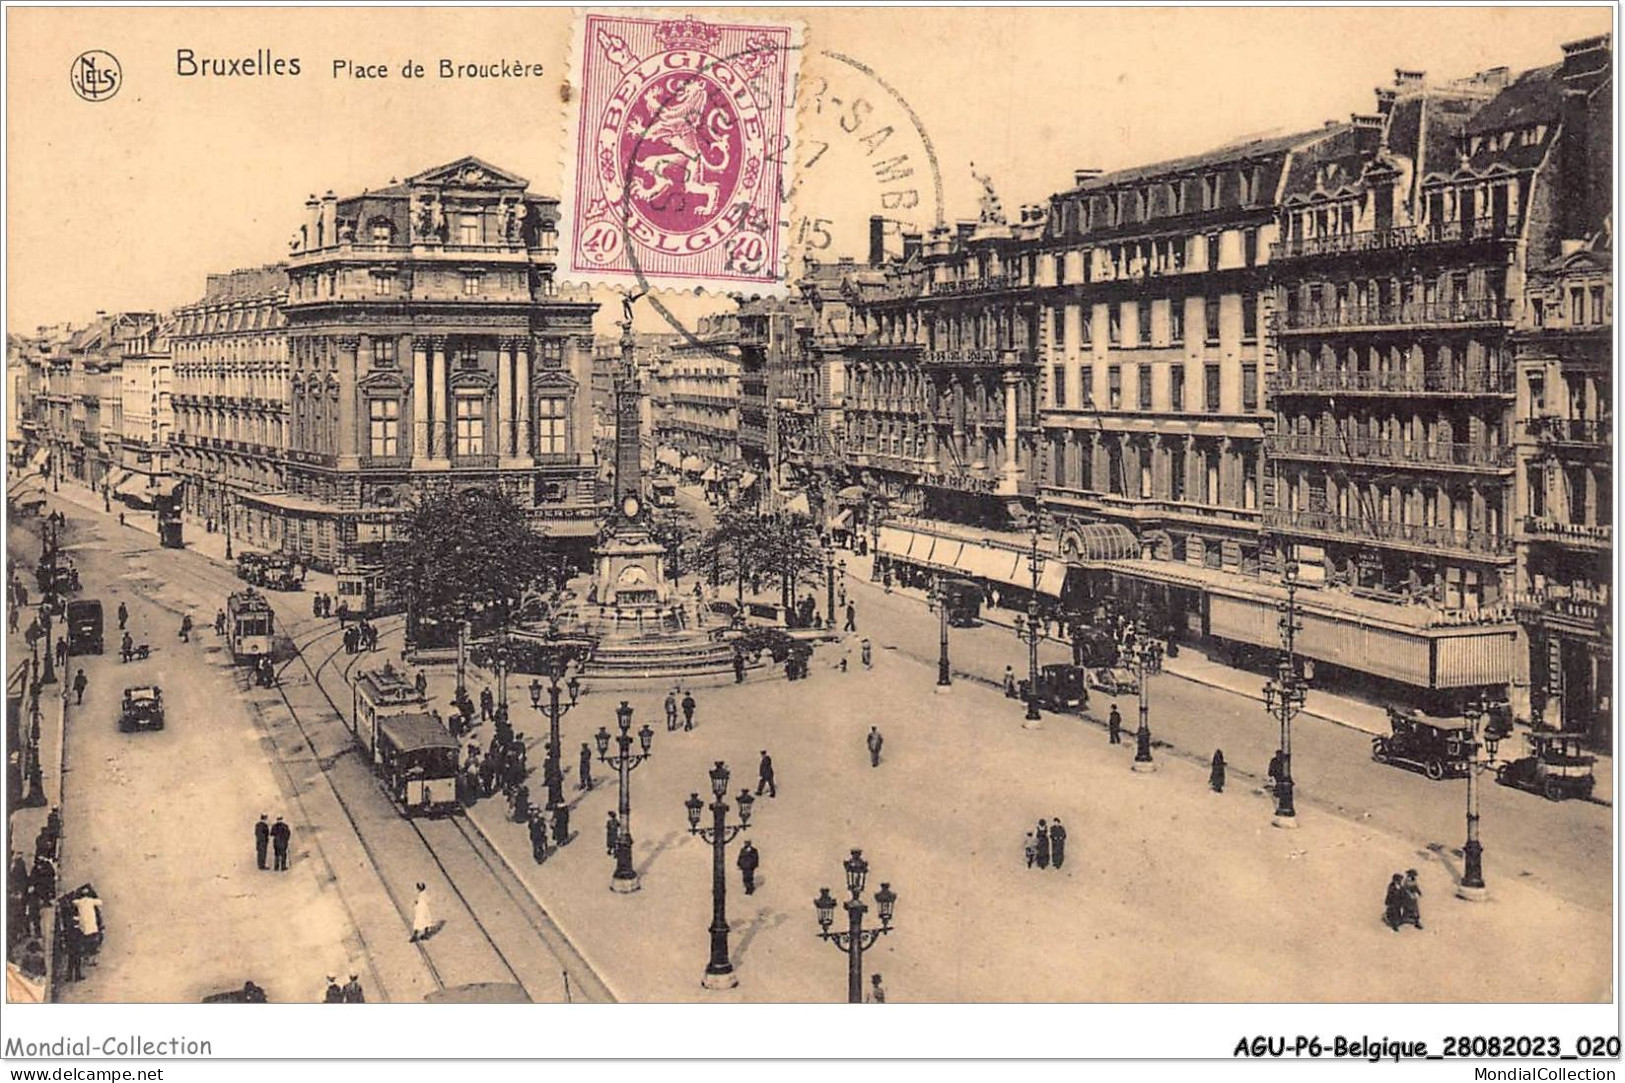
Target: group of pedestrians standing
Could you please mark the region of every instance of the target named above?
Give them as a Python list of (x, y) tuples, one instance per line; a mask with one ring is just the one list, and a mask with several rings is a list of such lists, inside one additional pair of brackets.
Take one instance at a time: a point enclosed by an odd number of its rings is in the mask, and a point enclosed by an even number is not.
[(277, 816), (273, 824), (267, 815), (262, 813), (254, 826), (254, 839), (257, 869), (267, 870), (268, 850), (273, 861), (272, 871), (287, 871), (289, 866), (289, 848), (291, 840), (291, 829), (282, 816)]
[(337, 615), (342, 623), (348, 618), (349, 612), (347, 603), (341, 601), (335, 611), (332, 596), (322, 592), (318, 592), (312, 596), (312, 612), (314, 617), (323, 619)]
[[(678, 730), (678, 715), (680, 707), (682, 718), (682, 728), (685, 732), (694, 730), (694, 716), (697, 706), (691, 690), (684, 692), (679, 686), (666, 695), (663, 706), (668, 733)], [(677, 698), (680, 691), (682, 694), (681, 699)]]
[(337, 982), (337, 978), (331, 975), (327, 977), (327, 986), (323, 1003), (365, 1003), (364, 993), (358, 975), (353, 973), (349, 975), (349, 980), (342, 988)]
[(376, 627), (363, 618), (355, 625), (346, 627), (343, 634), (344, 648), (347, 654), (355, 654), (361, 651), (376, 651), (378, 647), (378, 632)]
[(1420, 916), (1420, 898), (1422, 894), (1417, 869), (1408, 869), (1403, 876), (1399, 873), (1394, 873), (1386, 890), (1384, 921), (1393, 931), (1398, 932), (1401, 925), (1412, 924), (1419, 930), (1423, 928)]
[(1049, 868), (1052, 864), (1057, 870), (1063, 866), (1066, 854), (1067, 831), (1057, 816), (1052, 822), (1040, 818), (1035, 831), (1027, 831), (1024, 842), (1024, 854), (1027, 867)]

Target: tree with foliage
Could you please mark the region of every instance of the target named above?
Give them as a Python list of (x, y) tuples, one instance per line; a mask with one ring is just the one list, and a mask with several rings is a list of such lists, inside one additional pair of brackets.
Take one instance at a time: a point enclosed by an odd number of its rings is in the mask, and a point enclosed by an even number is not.
[(481, 488), (433, 492), (414, 502), (398, 526), (396, 539), (385, 544), (383, 578), (392, 593), (408, 600), (409, 639), (416, 641), (419, 622), (426, 620), (448, 625), (468, 621), (483, 629), (506, 626), (526, 596), (550, 568), (545, 540), (532, 530), (521, 507), (506, 494)]

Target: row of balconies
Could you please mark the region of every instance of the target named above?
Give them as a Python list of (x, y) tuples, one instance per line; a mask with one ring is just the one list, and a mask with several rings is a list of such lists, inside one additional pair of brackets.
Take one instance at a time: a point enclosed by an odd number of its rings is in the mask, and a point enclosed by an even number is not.
[(1321, 511), (1271, 509), (1264, 512), (1263, 522), (1266, 528), (1279, 533), (1312, 535), (1342, 540), (1368, 541), (1414, 549), (1441, 550), (1473, 556), (1504, 557), (1514, 555), (1516, 541), (1513, 536), (1480, 530), (1456, 530), (1444, 527), (1390, 521), (1372, 518), (1347, 516)]
[(1601, 447), (1611, 446), (1612, 434), (1612, 419), (1591, 420), (1555, 417), (1526, 418), (1522, 423), (1525, 432), (1543, 444), (1568, 444)]
[(1387, 439), (1354, 436), (1346, 437), (1313, 433), (1284, 433), (1265, 436), (1266, 452), (1278, 457), (1310, 458), (1340, 462), (1358, 462), (1367, 461), (1388, 465), (1413, 466), (1422, 469), (1472, 469), (1497, 471), (1513, 468), (1516, 448), (1506, 445)]
[(1187, 519), (1202, 519), (1252, 527), (1257, 527), (1261, 514), (1260, 509), (1235, 507), (1221, 504), (1153, 497), (1137, 497), (1045, 483), (1041, 487), (1044, 497), (1129, 519), (1154, 519), (1172, 517)]
[(737, 407), (740, 402), (739, 397), (701, 393), (679, 392), (673, 392), (668, 399), (673, 403), (684, 403), (717, 407), (725, 409), (731, 409)]
[(1529, 537), (1555, 541), (1588, 549), (1604, 549), (1611, 546), (1612, 530), (1610, 525), (1577, 524), (1562, 522), (1550, 517), (1530, 515), (1525, 517), (1523, 524), (1524, 533)]
[(1396, 329), (1510, 322), (1512, 315), (1511, 304), (1502, 298), (1478, 298), (1444, 302), (1418, 302), (1325, 307), (1317, 306), (1274, 313), (1277, 330), (1285, 332), (1352, 329)]
[(1463, 222), (1457, 220), (1420, 226), (1411, 225), (1314, 237), (1299, 237), (1284, 239), (1272, 245), (1271, 254), (1274, 261), (1330, 255), (1350, 255), (1376, 252), (1414, 250), (1422, 247), (1452, 245), (1482, 241), (1515, 240), (1520, 232), (1519, 218), (1512, 216), (1502, 220), (1487, 218)]
[(926, 295), (935, 296), (974, 294), (1005, 291), (1027, 287), (1030, 283), (1026, 282), (1023, 276), (1008, 273), (983, 277), (941, 281), (932, 281), (927, 284)]
[(1363, 371), (1340, 369), (1317, 370), (1289, 368), (1267, 375), (1266, 389), (1274, 394), (1354, 393), (1398, 395), (1435, 394), (1481, 396), (1506, 396), (1514, 393), (1514, 373), (1510, 368), (1489, 370), (1481, 368), (1414, 370)]

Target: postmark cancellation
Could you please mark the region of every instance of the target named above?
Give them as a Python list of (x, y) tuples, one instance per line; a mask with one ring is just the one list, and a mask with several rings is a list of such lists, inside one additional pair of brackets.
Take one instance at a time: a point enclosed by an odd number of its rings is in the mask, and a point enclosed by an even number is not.
[(794, 93), (803, 36), (801, 25), (628, 12), (582, 14), (576, 19), (566, 137), (564, 191), (565, 277), (573, 283), (771, 293), (784, 290), (787, 255), (785, 194), (793, 188)]

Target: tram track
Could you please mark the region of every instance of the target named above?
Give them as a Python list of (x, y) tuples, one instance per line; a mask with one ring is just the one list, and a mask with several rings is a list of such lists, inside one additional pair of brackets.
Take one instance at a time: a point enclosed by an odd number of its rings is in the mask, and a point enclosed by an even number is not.
[[(455, 901), (438, 934), (414, 943), (426, 971), (437, 990), (503, 980), (519, 987), (531, 1001), (578, 1000), (613, 1003), (613, 991), (515, 874), (481, 830), (460, 813), (426, 820), (404, 817), (382, 792), (347, 722), (348, 714), (339, 702), (352, 687), (352, 674), (371, 652), (346, 655), (339, 640), (343, 628), (326, 624), (287, 636), (294, 653), (280, 664), (276, 691), (299, 743), (305, 747), (402, 923), (409, 927), (414, 900), (403, 886), (429, 878), (422, 874), (432, 867), (438, 879), (439, 911)], [(206, 559), (198, 560), (200, 586), (226, 593), (243, 588), (235, 576)], [(392, 630), (401, 618), (384, 618), (377, 622), (382, 630)], [(417, 872), (402, 872), (421, 854)]]

